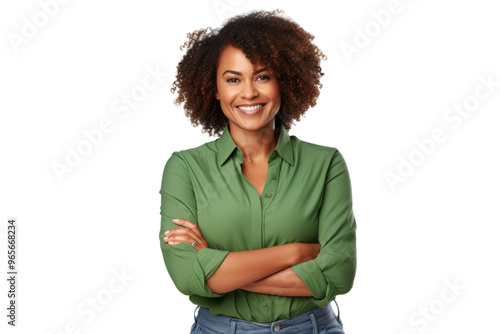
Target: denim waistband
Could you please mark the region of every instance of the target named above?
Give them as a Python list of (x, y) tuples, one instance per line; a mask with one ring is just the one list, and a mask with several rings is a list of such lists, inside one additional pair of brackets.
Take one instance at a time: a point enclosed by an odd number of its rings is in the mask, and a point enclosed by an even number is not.
[(241, 334), (239, 333), (266, 334), (278, 333), (285, 334), (295, 334), (301, 332), (314, 333), (318, 333), (320, 327), (325, 326), (333, 321), (335, 321), (341, 324), (339, 313), (338, 304), (337, 306), (338, 312), (336, 317), (330, 303), (322, 308), (318, 307), (312, 310), (289, 319), (280, 320), (269, 323), (261, 323), (253, 322), (222, 315), (213, 315), (207, 308), (199, 307), (198, 315), (194, 318), (196, 322), (210, 330), (217, 333), (226, 333)]

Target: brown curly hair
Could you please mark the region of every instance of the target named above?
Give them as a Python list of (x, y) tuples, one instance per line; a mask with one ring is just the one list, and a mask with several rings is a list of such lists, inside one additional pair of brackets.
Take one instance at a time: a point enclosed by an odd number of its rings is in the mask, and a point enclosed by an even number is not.
[(319, 48), (311, 42), (315, 38), (292, 20), (279, 15), (283, 10), (255, 11), (230, 18), (222, 27), (214, 30), (212, 28), (200, 29), (188, 34), (188, 40), (179, 49), (187, 48), (186, 54), (182, 58), (177, 67), (177, 75), (170, 92), (179, 94), (174, 102), (178, 105), (184, 103), (185, 113), (194, 126), (202, 125), (202, 132), (208, 132), (210, 136), (221, 135), (228, 121), (221, 108), (220, 101), (215, 98), (217, 89), (216, 82), (216, 75), (220, 52), (227, 46), (231, 45), (242, 50), (253, 64), (260, 62), (270, 69), (278, 80), (281, 97), (281, 107), (275, 118), (289, 131), (293, 121), (299, 121), (308, 109), (315, 106), (321, 86), (320, 79), (324, 74), (321, 70), (320, 61), (328, 59)]

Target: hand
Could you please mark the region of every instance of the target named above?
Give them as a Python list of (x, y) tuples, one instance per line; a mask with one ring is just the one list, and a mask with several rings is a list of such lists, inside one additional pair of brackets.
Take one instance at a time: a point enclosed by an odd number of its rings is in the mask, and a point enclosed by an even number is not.
[(202, 233), (197, 225), (185, 219), (178, 219), (173, 221), (174, 223), (184, 227), (172, 229), (165, 232), (164, 242), (167, 242), (171, 245), (175, 245), (183, 242), (187, 243), (191, 245), (195, 240), (199, 243), (194, 247), (196, 250), (200, 250), (204, 248), (209, 248), (208, 244), (203, 237)]

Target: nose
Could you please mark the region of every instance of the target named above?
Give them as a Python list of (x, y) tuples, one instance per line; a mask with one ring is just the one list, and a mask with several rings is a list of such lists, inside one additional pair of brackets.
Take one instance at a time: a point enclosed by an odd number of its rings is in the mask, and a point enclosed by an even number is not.
[(253, 80), (250, 80), (243, 85), (242, 86), (241, 93), (241, 97), (248, 99), (251, 99), (257, 96), (258, 95), (258, 91)]

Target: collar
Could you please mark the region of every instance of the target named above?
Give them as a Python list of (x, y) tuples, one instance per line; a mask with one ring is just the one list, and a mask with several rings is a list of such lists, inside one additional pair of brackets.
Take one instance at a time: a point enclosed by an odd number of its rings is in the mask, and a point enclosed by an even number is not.
[[(241, 150), (235, 143), (230, 133), (229, 128), (229, 122), (225, 128), (221, 136), (216, 140), (218, 152), (218, 165), (221, 166), (225, 163), (232, 154), (235, 149)], [(280, 132), (280, 134), (277, 145), (274, 151), (275, 151), (286, 161), (291, 165), (295, 164), (294, 163), (294, 157), (292, 143), (290, 138), (286, 130), (282, 125), (281, 122), (276, 122), (275, 132)]]

